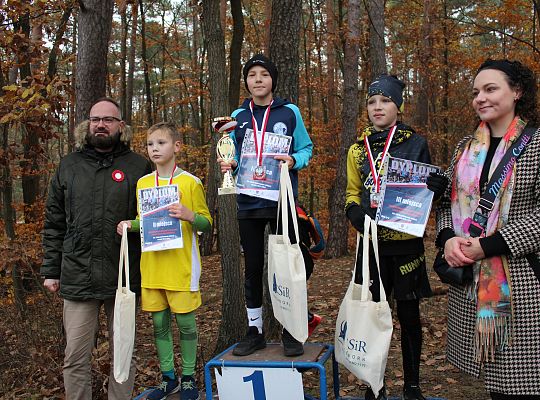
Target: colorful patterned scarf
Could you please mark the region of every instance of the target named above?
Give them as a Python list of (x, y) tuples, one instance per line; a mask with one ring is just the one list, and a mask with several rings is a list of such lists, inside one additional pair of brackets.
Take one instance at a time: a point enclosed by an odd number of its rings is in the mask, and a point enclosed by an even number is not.
[[(511, 300), (511, 285), (507, 257), (503, 255), (477, 261), (474, 266), (474, 281), (468, 289), (471, 298), (476, 300), (477, 308), (475, 343), (476, 357), (479, 362), (494, 361), (495, 349), (502, 350), (511, 340), (512, 305)], [(482, 193), (478, 185), (490, 142), (490, 130), (486, 123), (481, 122), (468, 145), (458, 155), (451, 192), (451, 207), (454, 230), (457, 236), (469, 237), (468, 229), (471, 219), (475, 212)], [(515, 181), (515, 164), (512, 173), (508, 174), (502, 185), (488, 219), (485, 235), (489, 236), (506, 225)], [(489, 171), (488, 180), (499, 163), (505, 152), (520, 135), (526, 123), (517, 116), (509, 126), (494, 154)]]

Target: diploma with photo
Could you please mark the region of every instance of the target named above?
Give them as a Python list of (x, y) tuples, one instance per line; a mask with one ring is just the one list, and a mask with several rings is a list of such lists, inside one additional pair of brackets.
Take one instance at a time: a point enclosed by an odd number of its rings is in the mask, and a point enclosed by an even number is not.
[[(288, 155), (292, 137), (270, 132), (265, 132), (262, 150), (261, 159), (257, 161), (257, 155), (253, 131), (247, 128), (243, 142), (236, 183), (238, 193), (244, 194), (256, 197), (277, 201), (279, 193), (279, 165), (282, 161), (273, 159), (278, 155)], [(261, 166), (263, 170), (258, 178), (257, 171)]]
[(143, 252), (165, 250), (179, 248), (183, 248), (183, 240), (180, 220), (169, 216), (168, 206), (179, 202), (179, 190), (177, 185), (169, 185), (149, 188), (139, 189), (138, 194), (139, 206), (141, 245)]
[(384, 174), (381, 183), (380, 201), (377, 209), (376, 220), (378, 225), (419, 237), (423, 236), (430, 212), (433, 199), (433, 192), (427, 189), (426, 181), (430, 172), (438, 172), (439, 168), (432, 165), (399, 158), (387, 157), (383, 168)]

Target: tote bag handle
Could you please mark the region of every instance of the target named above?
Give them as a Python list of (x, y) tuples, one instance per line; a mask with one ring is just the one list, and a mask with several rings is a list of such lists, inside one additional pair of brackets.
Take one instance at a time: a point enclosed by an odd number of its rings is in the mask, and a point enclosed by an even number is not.
[(278, 208), (276, 228), (279, 226), (280, 212), (281, 209), (282, 230), (285, 243), (290, 244), (288, 220), (288, 208), (290, 208), (295, 233), (296, 243), (299, 243), (299, 232), (293, 193), (291, 180), (289, 175), (287, 163), (283, 162), (280, 165), (280, 186), (278, 204)]
[(122, 234), (120, 250), (119, 266), (118, 275), (118, 290), (122, 289), (122, 267), (124, 267), (125, 276), (126, 282), (126, 288), (130, 291), (129, 267), (128, 245), (127, 232), (127, 224), (123, 224), (122, 230)]
[[(369, 241), (370, 243), (369, 235), (371, 229), (371, 240), (373, 244), (380, 288), (380, 302), (386, 302), (386, 294), (382, 282), (380, 271), (380, 267), (378, 247), (377, 228), (375, 221), (373, 220), (366, 214), (364, 224), (363, 250), (362, 271), (363, 282), (361, 292), (361, 301), (368, 301), (370, 277), (369, 266)], [(357, 233), (357, 253), (358, 255), (359, 237), (359, 233)]]

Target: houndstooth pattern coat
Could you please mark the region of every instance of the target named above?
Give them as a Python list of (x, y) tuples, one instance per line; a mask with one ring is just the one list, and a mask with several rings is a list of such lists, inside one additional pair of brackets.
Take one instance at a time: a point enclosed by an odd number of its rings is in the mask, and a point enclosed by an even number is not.
[[(540, 284), (528, 262), (540, 263), (540, 133), (537, 131), (516, 165), (516, 179), (509, 212), (508, 224), (500, 231), (511, 252), (508, 256), (514, 314), (513, 325), (513, 338), (511, 344), (502, 351), (497, 351), (494, 362), (486, 362), (484, 366), (485, 386), (488, 391), (513, 395), (540, 395)], [(463, 289), (456, 287), (450, 287), (448, 297), (448, 332), (447, 355), (449, 362), (466, 372), (478, 377), (482, 366), (475, 360), (474, 349), (474, 338), (476, 314), (476, 305), (474, 301), (468, 300)], [(437, 208), (437, 233), (444, 228), (453, 228), (449, 199), (450, 187)], [(457, 149), (446, 175), (452, 180), (457, 153)], [(463, 140), (457, 148), (468, 145), (470, 137)]]

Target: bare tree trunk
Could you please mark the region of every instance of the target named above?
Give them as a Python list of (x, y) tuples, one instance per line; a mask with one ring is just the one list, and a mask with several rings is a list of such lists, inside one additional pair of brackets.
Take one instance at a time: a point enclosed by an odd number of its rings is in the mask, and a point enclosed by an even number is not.
[[(4, 228), (8, 239), (13, 240), (15, 237), (15, 231), (14, 227), (15, 219), (15, 212), (12, 203), (13, 184), (11, 174), (10, 159), (9, 155), (11, 151), (9, 144), (9, 130), (8, 124), (0, 124), (0, 131), (2, 135), (2, 152), (5, 156), (0, 159), (0, 164), (2, 168), (1, 182), (1, 186), (0, 186), (2, 194), (3, 213)], [(4, 79), (4, 75), (0, 72), (0, 96), (4, 96), (4, 90), (2, 89), (6, 84)], [(0, 58), (0, 67), (2, 62)]]
[(272, 17), (272, 2), (270, 1), (265, 1), (264, 4), (264, 8), (265, 8), (264, 12), (266, 17), (264, 23), (264, 53), (268, 55), (270, 51), (270, 45), (271, 37), (270, 28)]
[[(68, 147), (68, 152), (73, 152), (75, 145), (74, 130), (76, 123), (76, 94), (73, 89), (69, 95), (70, 100), (69, 111), (68, 133), (67, 131)], [(72, 44), (72, 51), (71, 55), (75, 60), (78, 49), (77, 42), (78, 29), (77, 31), (78, 21), (78, 14), (75, 10), (73, 29), (71, 40)], [(71, 62), (72, 71), (71, 82), (71, 87), (75, 89), (76, 85), (77, 66), (76, 62)]]
[[(2, 193), (3, 215), (5, 233), (9, 240), (15, 239), (15, 231), (14, 227), (15, 217), (15, 213), (12, 202), (13, 185), (12, 181), (10, 164), (9, 163), (9, 157), (3, 157), (2, 162), (2, 178), (1, 183)], [(0, 129), (2, 133), (2, 146), (3, 154), (7, 155), (10, 151), (9, 146), (9, 136), (8, 134), (9, 130), (7, 124), (1, 124)]]
[(162, 121), (168, 121), (167, 108), (167, 95), (164, 85), (163, 87), (166, 77), (166, 65), (167, 44), (165, 40), (168, 34), (165, 29), (166, 24), (165, 21), (165, 12), (163, 12), (161, 16), (162, 35), (163, 37), (162, 41), (161, 58), (161, 66), (159, 86), (160, 97), (161, 99), (162, 115), (161, 117)]
[[(326, 0), (327, 41), (327, 103), (328, 111), (327, 113), (331, 119), (334, 119), (336, 115), (336, 97), (337, 93), (335, 79), (336, 61), (335, 42), (336, 29), (334, 7), (334, 0)], [(325, 122), (328, 122), (329, 118), (325, 118)]]
[[(12, 202), (13, 192), (13, 181), (11, 173), (10, 160), (11, 157), (8, 156), (11, 152), (9, 141), (9, 128), (8, 124), (0, 124), (0, 131), (2, 135), (2, 151), (5, 156), (1, 158), (0, 165), (2, 166), (1, 185), (2, 195), (4, 227), (8, 240), (11, 242), (16, 239), (15, 226), (15, 221), (16, 217)], [(21, 269), (17, 260), (11, 262), (11, 269), (13, 284), (14, 300), (20, 315), (24, 317), (26, 313), (26, 298), (22, 282)], [(4, 95), (3, 87), (5, 86), (4, 77), (0, 71), (0, 96)], [(15, 83), (16, 75), (10, 78), (10, 83)]]
[[(193, 39), (191, 57), (191, 70), (194, 76), (197, 70), (199, 72), (198, 83), (201, 93), (207, 90), (206, 85), (206, 77), (203, 71), (203, 66), (205, 54), (205, 50), (200, 51), (200, 36), (199, 17), (196, 13), (192, 13), (192, 25)], [(204, 110), (202, 106), (204, 101), (204, 96), (199, 96), (199, 100), (194, 100), (190, 102), (192, 108), (191, 119), (191, 124), (194, 130), (194, 135), (192, 140), (194, 145), (200, 145), (204, 144), (205, 130), (209, 128), (201, 121), (205, 121)]]
[(379, 75), (383, 73), (387, 73), (387, 69), (385, 53), (385, 43), (384, 36), (385, 22), (384, 18), (385, 4), (385, 0), (369, 0), (368, 9), (370, 23), (369, 28), (369, 66), (371, 67), (370, 74), (370, 81), (374, 80)]
[(152, 104), (152, 96), (150, 80), (149, 73), (149, 68), (147, 56), (146, 45), (146, 31), (145, 26), (146, 26), (144, 10), (143, 5), (143, 0), (139, 0), (140, 9), (141, 17), (141, 56), (143, 64), (143, 68), (145, 85), (146, 101), (145, 105), (147, 121), (148, 126), (152, 126), (154, 122)]
[(137, 43), (137, 34), (138, 12), (138, 4), (136, 1), (132, 3), (131, 9), (132, 17), (132, 22), (130, 38), (130, 43), (128, 59), (129, 63), (126, 86), (126, 113), (124, 117), (127, 125), (132, 125), (132, 110), (133, 104), (134, 82), (135, 58)]
[(220, 0), (220, 18), (221, 28), (224, 33), (226, 29), (226, 20), (227, 4), (227, 0)]
[[(39, 187), (38, 158), (41, 149), (38, 135), (34, 127), (29, 124), (23, 124), (20, 129), (21, 136), (21, 140), (23, 147), (23, 157), (19, 164), (22, 171), (22, 184), (25, 222), (29, 223), (37, 220), (38, 216), (36, 211), (33, 207), (40, 193)], [(14, 25), (14, 29), (24, 36), (26, 42), (26, 46), (21, 46), (20, 52), (17, 52), (17, 61), (19, 65), (20, 78), (22, 86), (29, 87), (33, 79), (31, 64), (31, 56), (29, 52), (31, 51), (33, 42), (38, 41), (30, 37), (31, 31), (29, 14), (25, 13), (19, 17), (19, 20)], [(39, 65), (34, 65), (37, 70)], [(39, 29), (39, 35), (41, 35), (41, 29)]]
[(126, 3), (122, 3), (119, 8), (121, 20), (121, 35), (120, 60), (120, 97), (119, 101), (121, 113), (122, 117), (125, 118), (127, 112), (126, 103), (126, 88), (127, 84), (126, 79), (126, 70), (127, 48), (127, 40), (128, 32), (127, 17), (126, 13), (127, 5)]
[(57, 72), (57, 60), (60, 50), (59, 48), (69, 20), (73, 11), (73, 7), (67, 7), (64, 11), (58, 29), (55, 34), (53, 45), (49, 54), (48, 63), (48, 68), (47, 73), (49, 80), (52, 80), (55, 76)]
[(419, 50), (419, 60), (418, 73), (419, 75), (417, 93), (418, 93), (416, 106), (415, 121), (415, 126), (420, 130), (425, 131), (429, 129), (429, 88), (430, 84), (429, 71), (429, 66), (431, 55), (431, 42), (430, 33), (431, 29), (430, 24), (430, 0), (424, 0), (424, 12), (422, 26), (422, 46)]
[(106, 90), (107, 62), (108, 45), (112, 26), (113, 0), (79, 0), (80, 8), (78, 22), (78, 44), (76, 85), (75, 89), (76, 97), (76, 124), (87, 118), (92, 104), (99, 98), (105, 96)]
[(336, 178), (331, 189), (329, 204), (330, 219), (328, 245), (325, 254), (327, 258), (339, 257), (347, 254), (348, 222), (344, 213), (346, 182), (346, 165), (348, 149), (354, 142), (356, 136), (358, 113), (358, 64), (360, 35), (359, 31), (360, 15), (360, 0), (349, 0), (348, 11), (348, 33), (346, 37), (344, 52), (344, 87), (342, 119), (342, 127), (339, 150), (338, 164), (336, 170)]
[(270, 57), (275, 64), (280, 74), (276, 91), (274, 95), (288, 99), (294, 103), (298, 103), (299, 93), (299, 34), (302, 5), (301, 0), (272, 0), (272, 18), (270, 26), (270, 40), (269, 53)]
[[(307, 31), (309, 30), (310, 20), (313, 25), (313, 31), (315, 35), (316, 42), (318, 42), (317, 37), (317, 32), (315, 26), (315, 17), (313, 11), (313, 1), (309, 0), (310, 10), (310, 17), (303, 29), (303, 39), (304, 61), (304, 72), (306, 79), (306, 91), (307, 115), (306, 128), (308, 132), (312, 132), (313, 122), (313, 93), (311, 77), (312, 73), (310, 68), (311, 62), (310, 53), (308, 49), (308, 44)], [(314, 193), (314, 188), (312, 184), (308, 187), (309, 211), (313, 213)], [(310, 182), (314, 182), (312, 178)]]
[[(244, 293), (242, 272), (240, 264), (240, 255), (239, 234), (236, 213), (236, 196), (230, 195), (218, 196), (217, 202), (219, 213), (216, 217), (221, 248), (221, 262), (223, 281), (222, 318), (215, 351), (219, 352), (239, 340), (245, 332), (245, 319)], [(227, 87), (222, 83), (227, 82), (225, 62), (225, 46), (223, 30), (221, 30), (219, 0), (202, 0), (202, 24), (205, 41), (208, 51), (209, 90), (211, 99), (211, 116), (216, 117), (228, 114)], [(210, 170), (208, 188), (208, 193), (216, 195), (219, 178), (219, 171), (214, 150), (217, 142), (217, 135), (213, 133), (211, 143)], [(213, 204), (210, 204), (210, 210), (215, 216)]]
[(242, 4), (241, 0), (230, 0), (233, 23), (233, 32), (229, 56), (229, 108), (230, 112), (237, 108), (239, 103), (241, 79), (241, 52), (244, 35), (244, 21), (242, 11)]
[(448, 116), (450, 107), (449, 102), (450, 78), (449, 52), (450, 42), (449, 37), (447, 4), (446, 0), (443, 0), (443, 16), (442, 25), (444, 40), (443, 61), (444, 59), (443, 84), (442, 105), (443, 123), (441, 129), (443, 136), (443, 142), (441, 145), (441, 149), (440, 156), (437, 162), (443, 165), (448, 165), (450, 156), (449, 151), (449, 141), (451, 133), (449, 130), (449, 120)]

